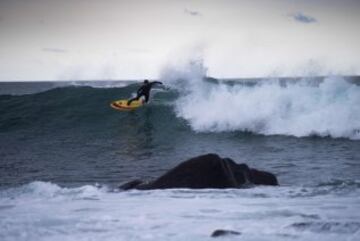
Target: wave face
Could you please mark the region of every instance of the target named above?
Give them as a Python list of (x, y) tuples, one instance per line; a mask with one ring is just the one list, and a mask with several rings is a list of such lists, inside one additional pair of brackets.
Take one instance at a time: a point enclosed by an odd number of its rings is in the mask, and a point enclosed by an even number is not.
[[(360, 86), (343, 77), (326, 77), (318, 79), (294, 79), (290, 80), (276, 79), (271, 79), (240, 81), (225, 81), (204, 78), (204, 70), (196, 64), (190, 66), (184, 71), (173, 70), (165, 74), (162, 79), (173, 91), (163, 92), (153, 91), (156, 97), (152, 104), (152, 108), (161, 108), (160, 115), (165, 116), (172, 116), (174, 111), (177, 119), (171, 118), (171, 125), (176, 122), (181, 125), (184, 119), (194, 132), (231, 132), (235, 131), (248, 132), (264, 135), (287, 135), (299, 137), (314, 136), (355, 139), (360, 140)], [(69, 117), (77, 119), (87, 117), (85, 125), (91, 124), (91, 118), (99, 118), (95, 114), (109, 116), (110, 110), (107, 106), (111, 100), (130, 97), (135, 91), (138, 85), (131, 84), (123, 87), (118, 83), (97, 84), (79, 83), (74, 82), (69, 86), (59, 88), (55, 85), (53, 89), (38, 93), (32, 89), (32, 94), (10, 96), (6, 95), (0, 95), (0, 110), (2, 114), (0, 118), (0, 129), (6, 129), (12, 126), (16, 127), (20, 124), (32, 125), (34, 121), (50, 123), (54, 120), (61, 125), (71, 125)]]
[[(173, 91), (163, 92), (153, 91), (157, 97), (153, 98), (152, 108), (157, 108), (160, 116), (173, 116), (173, 111), (176, 115), (177, 119), (170, 118), (169, 125), (173, 125), (174, 121), (181, 126), (184, 119), (194, 132), (231, 132), (236, 131), (267, 135), (287, 135), (299, 137), (316, 136), (360, 140), (360, 86), (343, 77), (326, 77), (319, 79), (298, 79), (294, 80), (272, 79), (241, 81), (230, 82), (204, 78), (204, 70), (196, 64), (190, 66), (184, 71), (170, 71), (161, 78)], [(0, 95), (0, 129), (7, 130), (8, 128), (43, 123), (47, 124), (56, 123), (62, 126), (72, 124), (70, 120), (82, 121), (87, 120), (83, 124), (90, 125), (92, 118), (98, 119), (100, 115), (108, 117), (111, 111), (107, 106), (111, 100), (130, 97), (139, 85), (132, 84), (123, 87), (115, 82), (111, 84), (101, 85), (81, 83), (74, 83), (70, 86), (53, 88), (44, 92), (21, 95)]]
[[(7, 131), (14, 128), (18, 129), (25, 128), (29, 129), (34, 128), (44, 129), (48, 127), (55, 130), (61, 128), (70, 128), (76, 126), (81, 126), (85, 128), (94, 128), (94, 125), (99, 124), (102, 119), (105, 124), (107, 119), (112, 120), (115, 112), (109, 106), (111, 101), (121, 98), (128, 98), (136, 89), (137, 85), (130, 85), (123, 87), (116, 87), (120, 84), (116, 84), (111, 87), (93, 83), (89, 86), (85, 83), (70, 82), (65, 85), (60, 87), (55, 86), (49, 90), (43, 91), (38, 87), (39, 93), (35, 89), (31, 90), (31, 94), (24, 94), (0, 95), (0, 111), (2, 115), (0, 117), (0, 130)], [(30, 82), (23, 85), (32, 85)]]
[(360, 86), (347, 80), (343, 77), (325, 77), (321, 79), (310, 79), (306, 78), (294, 80), (268, 79), (238, 84), (222, 82), (216, 84), (203, 78), (204, 71), (201, 65), (195, 63), (187, 67), (185, 71), (173, 71), (164, 75), (164, 80), (175, 88), (180, 91), (181, 95), (175, 106), (177, 116), (186, 119), (194, 131), (201, 132), (220, 132), (243, 131), (267, 135), (290, 135), (298, 137), (311, 136), (328, 136), (336, 138), (348, 138), (356, 140), (360, 140)]

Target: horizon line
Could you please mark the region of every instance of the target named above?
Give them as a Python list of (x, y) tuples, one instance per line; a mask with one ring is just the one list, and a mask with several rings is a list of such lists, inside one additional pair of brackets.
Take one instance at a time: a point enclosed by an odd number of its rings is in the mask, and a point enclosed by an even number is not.
[[(360, 78), (360, 75), (350, 75), (334, 74), (330, 74), (328, 75), (320, 75), (288, 76), (283, 76), (251, 77), (219, 77), (205, 76), (202, 78), (217, 80), (248, 80), (269, 79), (289, 79), (310, 78), (317, 78), (334, 77), (339, 76), (347, 78)], [(138, 78), (134, 79), (77, 79), (79, 80), (74, 79), (72, 80), (68, 79), (60, 80), (62, 79), (54, 80), (45, 79), (39, 80), (30, 79), (24, 80), (0, 80), (0, 82), (4, 82), (2, 83), (9, 82), (70, 82), (74, 81), (79, 82), (100, 81), (98, 82), (105, 81), (116, 81), (133, 82), (137, 82), (141, 81), (145, 79), (152, 80), (159, 80), (159, 78)]]

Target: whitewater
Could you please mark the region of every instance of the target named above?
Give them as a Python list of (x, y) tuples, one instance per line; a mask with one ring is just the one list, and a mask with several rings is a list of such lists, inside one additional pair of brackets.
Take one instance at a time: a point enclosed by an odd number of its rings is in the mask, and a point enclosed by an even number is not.
[[(140, 87), (138, 82), (104, 81), (90, 82), (76, 81), (54, 82), (0, 83), (0, 240), (179, 240), (213, 240), (212, 233), (216, 230), (231, 230), (240, 233), (220, 239), (233, 240), (360, 240), (360, 121), (360, 78), (342, 76), (248, 79), (218, 79), (206, 77), (206, 70), (201, 63), (191, 63), (183, 69), (165, 69), (159, 79), (167, 88), (153, 89), (151, 103), (134, 112), (119, 112), (109, 108), (110, 101), (130, 97)], [(189, 158), (207, 153), (216, 153), (222, 157), (228, 157), (239, 163), (246, 163), (252, 167), (271, 172), (277, 176), (280, 186), (276, 187), (258, 186), (244, 189), (204, 190), (181, 189), (142, 191), (121, 191), (119, 185), (133, 179), (152, 180)]]
[(292, 135), (298, 137), (317, 135), (322, 137), (329, 136), (336, 138), (344, 137), (356, 140), (360, 139), (360, 86), (353, 83), (341, 76), (332, 76), (320, 78), (309, 77), (288, 79), (273, 78), (253, 80), (252, 84), (244, 84), (240, 82), (229, 84), (225, 81), (215, 84), (204, 80), (206, 69), (201, 62), (192, 62), (185, 68), (174, 72), (165, 70), (162, 77), (165, 82), (181, 92), (181, 96), (175, 105), (177, 116), (186, 119), (194, 131), (203, 132), (246, 131), (266, 135)]
[[(76, 188), (62, 188), (52, 183), (34, 182), (23, 186), (0, 192), (0, 240), (156, 240), (212, 240), (211, 233), (216, 229), (236, 230), (241, 236), (226, 237), (226, 240), (331, 240), (358, 240), (360, 236), (359, 208), (360, 208), (359, 188), (360, 183), (341, 183), (313, 188), (267, 187), (239, 190), (232, 189), (222, 190), (194, 190), (184, 189), (156, 191), (132, 191), (124, 192), (103, 187), (88, 185)], [(342, 185), (346, 187), (347, 191), (336, 190)]]

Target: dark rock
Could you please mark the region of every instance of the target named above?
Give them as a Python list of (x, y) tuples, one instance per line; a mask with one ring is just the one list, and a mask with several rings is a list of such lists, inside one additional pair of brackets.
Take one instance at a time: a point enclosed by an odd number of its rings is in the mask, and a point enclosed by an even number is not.
[(163, 175), (151, 182), (145, 183), (139, 180), (132, 181), (124, 184), (119, 187), (125, 190), (136, 188), (142, 190), (158, 189), (181, 188), (191, 188), (195, 189), (208, 188), (239, 188), (254, 184), (269, 185), (278, 185), (276, 177), (270, 173), (249, 168), (246, 164), (238, 164), (228, 158), (221, 158), (215, 154), (208, 154), (192, 158), (180, 164)]
[(258, 184), (265, 185), (278, 185), (278, 182), (276, 177), (271, 173), (254, 169), (250, 169), (250, 179), (252, 183), (258, 185)]
[(211, 235), (211, 237), (218, 237), (232, 235), (241, 235), (241, 233), (236, 231), (231, 230), (227, 230), (217, 229), (219, 230), (215, 230)]

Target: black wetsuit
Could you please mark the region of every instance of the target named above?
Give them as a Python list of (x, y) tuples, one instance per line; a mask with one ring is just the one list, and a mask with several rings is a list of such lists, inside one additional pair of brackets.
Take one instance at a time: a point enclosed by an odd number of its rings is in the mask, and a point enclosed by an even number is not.
[(127, 104), (130, 105), (132, 101), (137, 100), (142, 96), (146, 97), (145, 98), (145, 103), (147, 103), (149, 99), (150, 93), (150, 91), (154, 84), (161, 84), (163, 83), (158, 81), (154, 81), (152, 82), (144, 83), (137, 91), (137, 96), (129, 100)]

